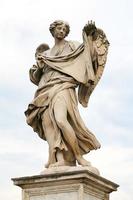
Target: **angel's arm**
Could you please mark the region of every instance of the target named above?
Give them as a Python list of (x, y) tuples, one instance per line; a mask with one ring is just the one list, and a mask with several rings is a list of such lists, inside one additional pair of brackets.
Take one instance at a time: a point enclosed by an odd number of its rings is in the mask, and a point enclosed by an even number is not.
[(97, 62), (98, 64), (98, 56), (97, 49), (95, 44), (95, 40), (96, 40), (98, 35), (97, 34), (97, 29), (95, 25), (95, 21), (94, 23), (91, 19), (91, 21), (87, 21), (89, 22), (84, 26), (83, 30), (86, 34), (87, 35), (90, 49), (90, 53), (93, 67), (94, 68), (94, 72), (95, 74), (98, 66)]

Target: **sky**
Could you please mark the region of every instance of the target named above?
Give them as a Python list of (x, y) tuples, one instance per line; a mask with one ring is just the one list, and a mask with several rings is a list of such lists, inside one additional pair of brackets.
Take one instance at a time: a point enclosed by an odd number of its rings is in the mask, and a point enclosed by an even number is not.
[(102, 176), (120, 185), (117, 192), (112, 192), (110, 200), (131, 200), (133, 195), (133, 108), (132, 104), (133, 94), (132, 84), (133, 64), (132, 54), (133, 50), (133, 28), (132, 24), (133, 14), (132, 10), (133, 4), (131, 0), (113, 0), (109, 1), (103, 0), (86, 0), (66, 1), (60, 0), (54, 1), (36, 0), (0, 0), (0, 99), (0, 199), (5, 200), (21, 200), (21, 189), (13, 184), (10, 178), (35, 175), (39, 174), (43, 169), (48, 157), (48, 147), (47, 143), (40, 139), (26, 123), (24, 113), (30, 101), (32, 100), (37, 87), (30, 82), (28, 73), (29, 69), (35, 62), (34, 54), (37, 46), (44, 42), (52, 46), (54, 41), (49, 31), (49, 24), (55, 20), (59, 19), (64, 20), (69, 22), (71, 30), (67, 40), (76, 40), (82, 43), (82, 29), (88, 20), (95, 20), (96, 26), (104, 30), (110, 43), (109, 52), (107, 61), (103, 76), (91, 96), (89, 103), (88, 108), (83, 108), (79, 106), (80, 113), (86, 125), (96, 136), (99, 140), (102, 146), (100, 150), (94, 151), (85, 156), (93, 165), (99, 169)]

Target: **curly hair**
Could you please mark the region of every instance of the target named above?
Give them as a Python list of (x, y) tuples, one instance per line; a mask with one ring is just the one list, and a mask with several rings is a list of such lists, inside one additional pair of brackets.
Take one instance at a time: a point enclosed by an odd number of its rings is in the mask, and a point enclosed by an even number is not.
[(57, 20), (52, 23), (50, 25), (49, 29), (53, 37), (54, 37), (54, 31), (57, 25), (65, 25), (66, 27), (66, 35), (64, 36), (67, 36), (68, 35), (70, 31), (70, 27), (68, 23), (64, 21), (60, 20)]

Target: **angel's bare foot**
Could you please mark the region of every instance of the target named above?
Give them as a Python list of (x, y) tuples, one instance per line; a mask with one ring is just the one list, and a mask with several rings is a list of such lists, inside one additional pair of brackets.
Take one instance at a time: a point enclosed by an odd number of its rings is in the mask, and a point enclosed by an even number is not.
[(77, 161), (79, 165), (86, 166), (91, 166), (91, 163), (83, 158), (84, 157), (80, 156), (78, 158), (77, 156)]

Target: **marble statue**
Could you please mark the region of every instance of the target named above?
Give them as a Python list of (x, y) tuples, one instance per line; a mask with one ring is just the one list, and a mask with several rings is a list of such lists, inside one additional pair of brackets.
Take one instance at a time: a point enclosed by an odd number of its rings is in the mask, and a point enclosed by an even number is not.
[(32, 66), (29, 72), (31, 81), (38, 87), (33, 100), (28, 106), (28, 108), (25, 113), (27, 120), (27, 122), (39, 136), (41, 138), (47, 141), (49, 148), (49, 156), (48, 161), (45, 166), (46, 168), (62, 166), (76, 166), (76, 162), (80, 165), (85, 166), (89, 166), (90, 162), (84, 159), (83, 155), (91, 151), (100, 148), (100, 144), (94, 135), (85, 125), (79, 113), (78, 106), (78, 101), (82, 106), (87, 107), (88, 101), (90, 96), (102, 75), (106, 61), (109, 43), (104, 32), (95, 26), (95, 23), (91, 21), (86, 24), (83, 29), (83, 43), (81, 44), (76, 41), (68, 41), (64, 38), (69, 34), (70, 28), (68, 23), (60, 20), (56, 20), (51, 24), (49, 29), (54, 39), (54, 45), (51, 49), (46, 43), (40, 45), (36, 50), (35, 56), (36, 60), (36, 64)]

